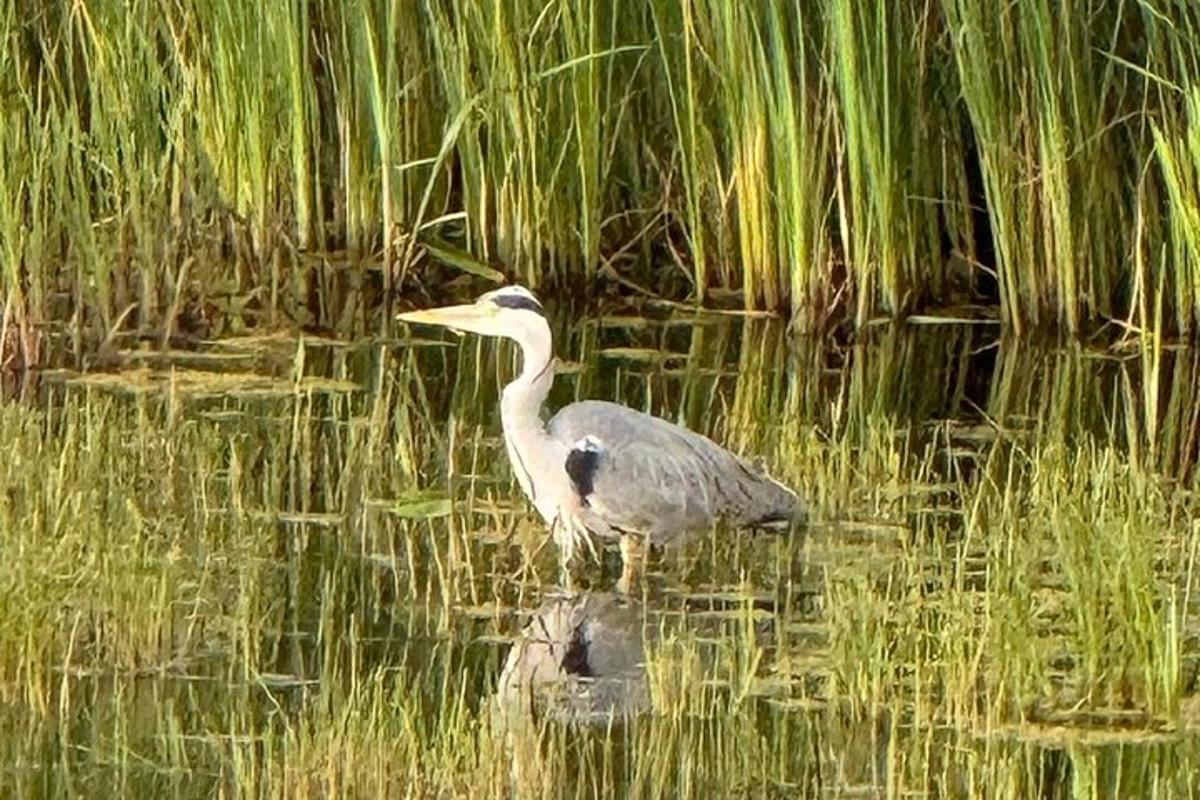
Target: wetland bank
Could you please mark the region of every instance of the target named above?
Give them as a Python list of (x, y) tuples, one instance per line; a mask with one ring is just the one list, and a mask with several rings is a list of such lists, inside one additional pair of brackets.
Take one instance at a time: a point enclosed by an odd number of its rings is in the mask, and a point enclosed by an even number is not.
[[(1197, 586), (1200, 425), (1200, 7), (1189, 0), (1086, 1), (602, 0), (87, 1), (0, 2), (0, 775), (0, 796), (301, 797), (1194, 797), (1199, 791)], [(599, 397), (654, 412), (763, 460), (810, 503), (811, 527), (796, 538), (714, 532), (654, 556), (638, 595), (613, 598), (611, 563), (586, 564), (584, 595), (562, 596), (555, 553), (505, 464), (496, 403), (518, 365), (508, 344), (454, 339), (396, 324), (395, 311), (463, 299), (507, 281), (534, 287), (554, 318), (560, 373), (548, 405)], [(519, 658), (547, 646), (525, 630), (562, 626), (568, 693), (535, 697)], [(630, 679), (597, 690), (603, 660)], [(600, 695), (623, 715), (585, 714)], [(638, 645), (601, 654), (603, 636)]]

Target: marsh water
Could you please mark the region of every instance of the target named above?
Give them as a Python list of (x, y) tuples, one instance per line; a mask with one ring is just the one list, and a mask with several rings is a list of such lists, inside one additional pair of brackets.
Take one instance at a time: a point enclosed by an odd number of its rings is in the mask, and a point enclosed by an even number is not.
[(555, 547), (513, 482), (501, 441), (497, 393), (519, 364), (509, 344), (415, 329), (390, 338), (347, 341), (286, 333), (197, 343), (183, 351), (120, 341), (104, 368), (8, 376), (0, 418), (6, 461), (0, 468), (0, 670), (0, 783), (6, 796), (709, 797), (1190, 797), (1200, 792), (1193, 695), (1198, 639), (1192, 574), (1198, 531), (1195, 471), (1198, 353), (1139, 345), (1015, 347), (988, 324), (878, 325), (851, 342), (802, 339), (777, 320), (656, 307), (557, 316), (559, 375), (549, 407), (584, 398), (614, 399), (677, 421), (764, 461), (809, 501), (812, 524), (791, 537), (718, 530), (652, 555), (635, 595), (613, 599), (613, 553), (582, 565), (571, 598), (606, 598), (638, 622), (599, 629), (645, 643), (643, 698), (610, 719), (567, 719), (534, 705), (520, 726), (495, 711), (504, 664), (534, 612), (564, 595)]

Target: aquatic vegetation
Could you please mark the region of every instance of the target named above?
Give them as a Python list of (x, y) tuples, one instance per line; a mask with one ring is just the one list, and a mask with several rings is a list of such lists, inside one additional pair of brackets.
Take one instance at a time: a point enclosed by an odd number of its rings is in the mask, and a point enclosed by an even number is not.
[[(573, 364), (560, 378), (551, 405), (579, 396), (619, 398), (766, 456), (773, 469), (804, 488), (815, 512), (807, 539), (713, 534), (654, 557), (645, 592), (623, 610), (642, 630), (649, 712), (592, 725), (498, 714), (494, 700), (512, 644), (540, 608), (551, 608), (558, 562), (507, 469), (494, 412), (495, 395), (517, 366), (508, 346), (447, 347), (432, 341), (347, 343), (278, 337), (230, 340), (174, 365), (134, 349), (117, 354), (138, 367), (119, 378), (46, 374), (31, 403), (0, 404), (0, 654), (0, 772), (18, 794), (357, 795), (593, 797), (881, 791), (1004, 796), (1188, 795), (1200, 750), (1195, 739), (1197, 482), (1189, 458), (1197, 372), (1192, 353), (1166, 350), (1157, 359), (1000, 345), (983, 327), (881, 329), (845, 351), (809, 339), (790, 349), (779, 321), (667, 315), (661, 318), (606, 316), (561, 329), (562, 352)], [(1181, 400), (1146, 405), (1154, 386)], [(592, 565), (596, 584), (616, 579), (612, 568)]]
[[(0, 2), (0, 726), (0, 786), (18, 796), (778, 797), (783, 796), (1196, 797), (1197, 739), (1200, 355), (1171, 341), (1196, 334), (1200, 295), (1200, 7), (1189, 0), (1054, 3), (651, 0), (460, 0)], [(505, 664), (546, 643), (586, 699), (596, 621), (537, 642), (538, 610), (554, 610), (558, 561), (507, 468), (494, 408), (517, 360), (508, 346), (392, 336), (397, 294), (449, 295), (515, 278), (560, 301), (608, 287), (640, 299), (556, 324), (563, 364), (548, 404), (605, 397), (673, 419), (766, 462), (811, 503), (813, 526), (803, 539), (716, 532), (653, 556), (642, 593), (621, 606), (638, 689), (624, 714), (565, 719), (541, 702), (500, 714), (496, 692), (546, 689)], [(604, 556), (589, 568), (585, 609), (614, 581)], [(1031, 343), (1045, 329), (1076, 334), (1048, 350)]]

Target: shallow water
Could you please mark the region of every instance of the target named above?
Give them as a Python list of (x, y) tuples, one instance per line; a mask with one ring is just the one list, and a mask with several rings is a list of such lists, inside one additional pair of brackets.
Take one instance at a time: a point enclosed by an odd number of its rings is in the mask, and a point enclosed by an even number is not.
[[(5, 608), (0, 776), (12, 795), (274, 796), (284, 794), (355, 796), (893, 796), (1193, 796), (1199, 751), (1192, 731), (1196, 636), (1192, 564), (1198, 532), (1194, 469), (1199, 360), (1193, 351), (1013, 349), (988, 326), (877, 327), (855, 345), (795, 339), (776, 321), (663, 313), (595, 316), (557, 325), (560, 371), (550, 407), (581, 398), (613, 398), (685, 424), (765, 461), (809, 500), (814, 521), (804, 536), (772, 537), (717, 531), (652, 557), (628, 635), (645, 638), (648, 710), (611, 725), (576, 725), (539, 707), (518, 725), (494, 712), (505, 659), (534, 611), (561, 592), (555, 550), (516, 487), (504, 458), (496, 400), (517, 362), (508, 345), (414, 329), (411, 337), (350, 343), (283, 336), (213, 342), (191, 352), (119, 351), (109, 372), (50, 371), (7, 386), (0, 417), (9, 463), (0, 470), (0, 607)], [(585, 590), (605, 597), (616, 578), (612, 554), (582, 568)]]

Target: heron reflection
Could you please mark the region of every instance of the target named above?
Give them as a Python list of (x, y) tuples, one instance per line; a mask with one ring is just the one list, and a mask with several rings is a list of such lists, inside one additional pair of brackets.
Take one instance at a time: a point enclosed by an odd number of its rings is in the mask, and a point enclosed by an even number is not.
[(533, 712), (561, 721), (589, 723), (630, 716), (649, 708), (650, 696), (646, 669), (645, 642), (654, 635), (654, 629), (645, 627), (643, 605), (621, 594), (566, 595), (549, 599), (533, 615), (510, 649), (498, 684), (497, 698), (504, 709), (525, 713)]

